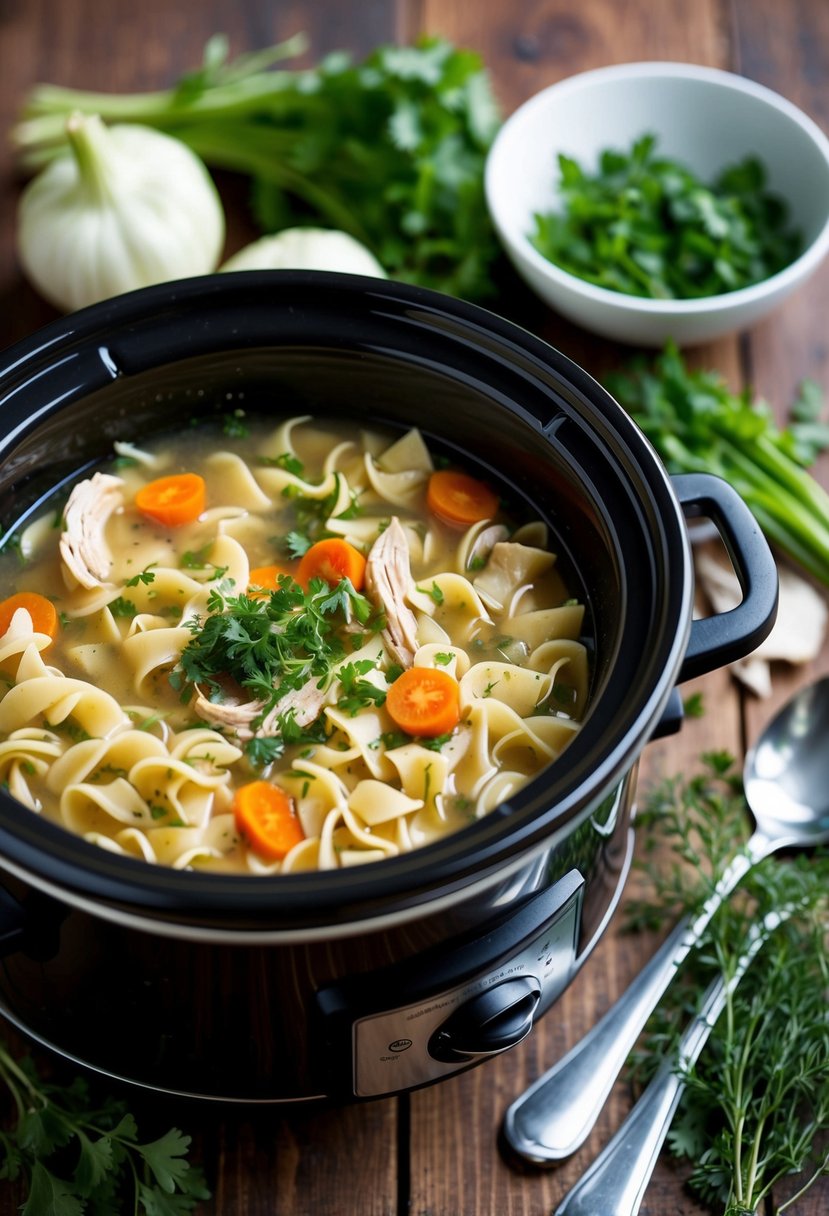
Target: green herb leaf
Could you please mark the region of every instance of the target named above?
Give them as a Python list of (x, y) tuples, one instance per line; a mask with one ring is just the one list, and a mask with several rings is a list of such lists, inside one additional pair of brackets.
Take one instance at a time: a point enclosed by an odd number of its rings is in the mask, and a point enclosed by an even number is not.
[(369, 672), (376, 669), (376, 661), (367, 659), (344, 664), (338, 669), (337, 676), (343, 691), (336, 704), (339, 708), (353, 716), (369, 706), (382, 706), (386, 699), (386, 689), (362, 678)]
[(151, 563), (140, 573), (125, 581), (124, 586), (128, 588), (132, 587), (136, 587), (140, 584), (149, 585), (155, 581), (155, 575), (151, 568), (158, 563)]
[(32, 1167), (29, 1197), (22, 1208), (23, 1216), (83, 1216), (84, 1206), (82, 1199), (73, 1194), (71, 1185), (52, 1174), (40, 1161), (35, 1161)]

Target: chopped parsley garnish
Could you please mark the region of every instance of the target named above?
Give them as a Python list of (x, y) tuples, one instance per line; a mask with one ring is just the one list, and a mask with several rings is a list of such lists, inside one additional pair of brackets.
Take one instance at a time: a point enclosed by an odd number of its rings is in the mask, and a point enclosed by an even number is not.
[(250, 432), (249, 426), (243, 420), (245, 416), (245, 411), (241, 409), (236, 409), (232, 413), (224, 415), (222, 428), (225, 435), (232, 438), (244, 438), (248, 436)]
[(131, 600), (120, 596), (109, 603), (108, 607), (112, 615), (117, 618), (131, 618), (135, 616), (137, 611), (135, 603)]
[[(262, 718), (285, 694), (302, 688), (310, 682), (323, 689), (329, 685), (335, 665), (346, 653), (340, 631), (355, 621), (364, 626), (371, 618), (372, 605), (344, 578), (334, 589), (321, 579), (313, 579), (307, 591), (290, 578), (281, 579), (278, 588), (265, 598), (229, 594), (230, 585), (224, 584), (211, 592), (207, 603), (208, 617), (187, 624), (194, 636), (182, 652), (169, 680), (188, 699), (194, 685), (201, 685), (210, 699), (220, 702), (226, 697), (228, 682), (234, 683), (262, 704)], [(287, 743), (291, 724), (280, 720), (280, 732)]]
[(561, 209), (536, 215), (531, 241), (547, 259), (579, 278), (615, 292), (655, 299), (692, 299), (726, 293), (765, 280), (794, 261), (803, 246), (800, 234), (791, 228), (786, 201), (766, 189), (766, 167), (754, 156), (725, 168), (711, 184), (702, 182), (690, 168), (656, 151), (656, 136), (646, 133), (626, 150), (606, 149), (600, 153), (597, 172), (589, 173), (573, 158), (559, 154)]
[(369, 659), (364, 659), (341, 665), (337, 673), (343, 692), (337, 702), (337, 707), (354, 716), (363, 709), (373, 705), (378, 707), (385, 703), (386, 689), (374, 684), (370, 681), (363, 678), (368, 672), (376, 668), (376, 661)]
[(213, 578), (217, 580), (223, 578), (227, 571), (227, 567), (220, 567), (209, 560), (207, 555), (213, 549), (213, 542), (211, 541), (198, 550), (188, 550), (180, 557), (179, 564), (180, 569), (187, 569), (200, 570), (213, 569)]
[(278, 467), (290, 473), (298, 478), (303, 478), (305, 473), (304, 465), (302, 461), (292, 453), (288, 452), (284, 452), (275, 457), (263, 456), (259, 457), (259, 463), (264, 466), (273, 467)]
[(418, 587), (417, 590), (424, 594), (428, 594), (437, 605), (442, 605), (444, 601), (444, 594), (436, 581), (432, 581), (431, 588), (426, 588)]
[(155, 581), (155, 575), (152, 570), (152, 566), (158, 563), (151, 563), (138, 574), (125, 581), (124, 587), (136, 587), (140, 584), (149, 585)]
[(308, 536), (296, 531), (290, 531), (281, 542), (286, 552), (293, 558), (300, 558), (306, 553), (313, 543)]

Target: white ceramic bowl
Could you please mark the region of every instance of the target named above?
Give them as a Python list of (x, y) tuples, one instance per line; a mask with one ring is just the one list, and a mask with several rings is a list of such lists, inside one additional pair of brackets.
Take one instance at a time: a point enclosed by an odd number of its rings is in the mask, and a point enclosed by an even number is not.
[[(492, 219), (506, 251), (520, 275), (546, 303), (586, 329), (616, 340), (643, 346), (662, 346), (668, 338), (683, 346), (703, 342), (750, 325), (767, 314), (814, 272), (829, 249), (829, 140), (808, 116), (776, 93), (745, 78), (720, 70), (678, 63), (645, 62), (600, 68), (562, 80), (530, 98), (505, 122), (492, 147), (486, 166), (486, 196)], [(726, 167), (754, 154), (766, 165), (768, 188), (787, 200), (790, 222), (803, 234), (803, 252), (791, 265), (757, 285), (704, 299), (659, 301), (625, 295), (589, 284), (551, 264), (530, 242), (534, 213), (557, 207), (558, 153), (565, 153), (593, 171), (603, 148), (626, 149), (646, 131), (657, 135), (657, 151), (685, 164), (707, 183)]]

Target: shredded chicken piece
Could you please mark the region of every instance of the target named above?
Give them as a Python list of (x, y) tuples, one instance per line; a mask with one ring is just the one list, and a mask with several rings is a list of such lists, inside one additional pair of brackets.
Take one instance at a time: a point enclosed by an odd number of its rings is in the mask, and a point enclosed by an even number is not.
[(263, 712), (264, 702), (257, 700), (241, 703), (231, 701), (215, 702), (209, 700), (198, 687), (192, 707), (197, 716), (211, 724), (232, 730), (240, 740), (244, 741), (255, 737), (275, 737), (280, 734), (279, 719), (284, 713), (292, 711), (297, 726), (309, 726), (319, 715), (325, 702), (325, 692), (312, 681), (300, 688), (289, 691), (272, 708), (256, 731), (251, 728), (251, 723)]
[(98, 472), (91, 477), (77, 484), (71, 492), (64, 513), (65, 528), (61, 536), (59, 548), (64, 565), (64, 574), (86, 589), (98, 589), (107, 582), (112, 562), (111, 552), (104, 538), (105, 527), (111, 515), (123, 504), (122, 479)]
[(416, 618), (406, 602), (412, 583), (409, 551), (404, 530), (397, 517), (392, 517), (390, 524), (378, 537), (368, 554), (365, 579), (368, 595), (385, 614), (387, 623), (382, 635), (386, 647), (393, 658), (405, 668), (411, 667), (418, 647)]

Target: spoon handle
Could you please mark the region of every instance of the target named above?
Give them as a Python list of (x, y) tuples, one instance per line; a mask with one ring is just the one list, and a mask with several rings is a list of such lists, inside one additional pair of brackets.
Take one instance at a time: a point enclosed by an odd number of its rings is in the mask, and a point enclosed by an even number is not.
[(549, 1164), (573, 1154), (588, 1136), (628, 1055), (679, 966), (701, 936), (719, 906), (756, 862), (769, 851), (767, 841), (755, 832), (746, 850), (733, 858), (695, 920), (683, 918), (634, 981), (598, 1023), (568, 1053), (521, 1094), (506, 1111), (502, 1130), (507, 1143), (519, 1156), (536, 1165)]
[(721, 977), (712, 983), (707, 991), (700, 1011), (690, 1023), (679, 1042), (675, 1056), (666, 1058), (620, 1128), (555, 1211), (554, 1216), (636, 1216), (664, 1140), (685, 1087), (683, 1075), (696, 1061), (726, 1003), (771, 932), (789, 915), (791, 909), (770, 914), (749, 932), (747, 947), (738, 960), (728, 981)]

